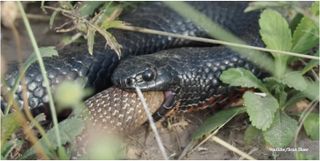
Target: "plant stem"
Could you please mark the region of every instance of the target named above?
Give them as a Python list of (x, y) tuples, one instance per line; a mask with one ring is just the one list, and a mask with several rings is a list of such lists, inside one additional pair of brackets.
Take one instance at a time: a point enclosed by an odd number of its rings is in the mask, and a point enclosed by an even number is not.
[(287, 61), (286, 62), (287, 58), (288, 57), (281, 55), (275, 55), (275, 76), (278, 78), (284, 77), (283, 76), (286, 71)]
[(152, 117), (151, 112), (147, 109), (149, 109), (147, 106), (146, 102), (140, 89), (136, 87), (136, 91), (143, 105), (143, 107), (148, 118), (150, 126), (153, 131), (155, 135), (156, 140), (158, 144), (160, 150), (164, 159), (167, 160), (169, 160), (168, 156), (162, 143), (160, 136), (158, 132), (155, 124)]
[(51, 91), (50, 84), (48, 79), (47, 74), (42, 57), (41, 56), (38, 46), (33, 33), (29, 22), (26, 16), (26, 14), (21, 3), (22, 2), (17, 2), (20, 12), (26, 28), (28, 34), (35, 52), (40, 68), (41, 73), (43, 77), (44, 85), (45, 85), (47, 94), (49, 98), (49, 101), (50, 109), (53, 121), (56, 137), (58, 145), (59, 146), (61, 146), (61, 141), (60, 134), (58, 126), (58, 122), (56, 114), (55, 105), (54, 107), (53, 97)]
[(211, 139), (219, 144), (232, 151), (236, 153), (242, 157), (250, 160), (257, 160), (251, 156), (250, 155), (246, 153), (231, 145), (223, 140), (216, 136), (212, 136)]
[(257, 50), (261, 51), (270, 52), (276, 53), (280, 55), (281, 54), (310, 59), (320, 60), (320, 58), (316, 56), (301, 54), (302, 53), (297, 53), (285, 51), (270, 49), (254, 46), (236, 43), (219, 40), (207, 38), (193, 36), (189, 36), (180, 34), (173, 33), (162, 31), (145, 28), (141, 27), (133, 26), (127, 26), (123, 25), (125, 26), (119, 26), (115, 28), (120, 29), (145, 33), (161, 35), (165, 36), (169, 36), (184, 39), (189, 40), (202, 42), (206, 43), (219, 44), (225, 45), (242, 48)]

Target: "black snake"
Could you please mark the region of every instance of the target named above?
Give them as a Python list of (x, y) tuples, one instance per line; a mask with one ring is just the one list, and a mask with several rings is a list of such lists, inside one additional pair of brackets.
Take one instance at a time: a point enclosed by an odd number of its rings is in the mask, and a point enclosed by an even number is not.
[[(156, 114), (157, 119), (178, 103), (182, 110), (187, 110), (192, 107), (201, 106), (206, 106), (210, 103), (223, 101), (234, 89), (222, 83), (219, 79), (220, 74), (225, 70), (231, 67), (243, 67), (251, 71), (258, 76), (262, 74), (254, 64), (230, 49), (222, 46), (214, 46), (168, 36), (164, 36), (112, 29), (112, 34), (122, 46), (120, 59), (113, 50), (105, 46), (105, 41), (100, 37), (96, 38), (92, 57), (87, 52), (87, 46), (83, 44), (72, 45), (59, 51), (61, 55), (48, 58), (43, 58), (50, 83), (53, 89), (64, 80), (74, 80), (81, 79), (86, 80), (85, 86), (93, 88), (97, 93), (113, 85), (118, 87), (128, 89), (138, 86), (144, 91), (165, 91), (165, 100)], [(247, 6), (248, 2), (187, 2), (193, 7), (229, 31), (251, 44), (261, 46), (258, 23), (259, 12), (243, 13)], [(161, 2), (147, 2), (134, 9), (123, 13), (119, 19), (135, 26), (192, 36), (209, 37), (205, 30), (178, 14)], [(47, 104), (48, 100), (41, 73), (38, 64), (34, 63), (30, 66), (25, 75), (27, 86), (28, 103), (33, 113), (40, 113)], [(2, 85), (2, 91), (7, 91), (11, 89), (19, 72), (16, 66), (12, 65), (4, 78), (9, 87), (5, 89)], [(22, 89), (20, 85), (15, 95), (17, 101), (22, 108)], [(85, 103), (89, 106), (97, 106), (93, 100), (99, 96), (94, 96)], [(5, 109), (7, 102), (1, 94), (1, 109)]]

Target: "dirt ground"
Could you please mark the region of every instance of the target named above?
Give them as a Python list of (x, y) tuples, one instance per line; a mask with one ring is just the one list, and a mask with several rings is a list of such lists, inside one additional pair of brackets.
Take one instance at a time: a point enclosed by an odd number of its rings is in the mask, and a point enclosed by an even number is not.
[[(162, 126), (162, 124), (158, 122), (158, 128), (162, 140), (170, 159), (177, 159), (181, 153), (191, 140), (191, 135), (202, 123), (209, 115), (207, 112), (197, 112), (195, 113), (183, 114), (175, 116), (176, 122), (169, 127)], [(244, 136), (244, 132), (248, 124), (248, 120), (245, 115), (235, 118), (221, 129), (217, 135), (219, 137), (232, 145), (249, 154), (256, 159), (294, 159), (294, 152), (272, 152), (260, 141), (253, 145), (246, 145), (243, 140)], [(153, 134), (150, 130), (148, 135), (145, 130), (141, 130), (130, 137), (129, 147), (127, 149), (129, 159), (162, 159), (162, 157)], [(209, 139), (209, 140), (191, 153), (182, 158), (183, 159), (209, 160), (218, 159), (242, 159), (239, 155), (229, 150), (217, 143)], [(56, 34), (48, 28), (49, 21), (40, 21), (32, 20), (31, 22), (32, 28), (39, 44), (39, 46), (47, 46), (56, 45), (64, 34)], [(2, 26), (1, 37), (1, 57), (5, 59), (5, 62), (9, 62), (16, 59), (16, 50), (15, 43), (10, 30)], [(308, 149), (307, 153), (319, 157), (319, 141), (311, 141), (306, 135), (304, 131), (300, 132), (298, 145), (300, 147)], [(26, 56), (33, 52), (32, 47), (22, 22), (18, 20), (18, 31), (19, 31), (22, 44), (22, 48)], [(292, 145), (288, 147), (294, 147)]]

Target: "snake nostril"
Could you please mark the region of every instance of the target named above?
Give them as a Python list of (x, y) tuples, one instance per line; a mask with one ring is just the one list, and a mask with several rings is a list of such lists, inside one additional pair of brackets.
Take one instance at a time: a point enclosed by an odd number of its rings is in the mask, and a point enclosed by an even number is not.
[(125, 81), (126, 86), (132, 86), (134, 82), (134, 80), (130, 78), (127, 78)]

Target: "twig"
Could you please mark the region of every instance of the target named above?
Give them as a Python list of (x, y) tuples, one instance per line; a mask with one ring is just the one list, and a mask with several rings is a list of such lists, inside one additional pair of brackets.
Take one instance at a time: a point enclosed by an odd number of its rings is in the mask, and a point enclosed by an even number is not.
[[(37, 20), (47, 21), (51, 19), (49, 18), (51, 17), (42, 15), (34, 14), (29, 14), (31, 13), (27, 14), (27, 18)], [(19, 18), (21, 18), (20, 16)]]
[(155, 135), (156, 140), (158, 144), (160, 150), (164, 159), (167, 160), (169, 160), (168, 156), (163, 145), (159, 134), (157, 130), (156, 126), (154, 122), (150, 111), (149, 110), (142, 93), (140, 89), (137, 87), (135, 88), (138, 95), (143, 105), (143, 107), (148, 118), (150, 126), (153, 131)]
[[(120, 29), (134, 31), (151, 34), (161, 35), (165, 36), (169, 36), (184, 39), (208, 43), (219, 44), (225, 45), (242, 48), (251, 49), (261, 51), (276, 53), (281, 54), (288, 55), (305, 58), (310, 59), (320, 60), (320, 58), (316, 56), (301, 54), (302, 53), (297, 53), (285, 51), (270, 49), (248, 45), (230, 42), (212, 39), (185, 35), (173, 33), (162, 31), (156, 30), (140, 27), (134, 26), (122, 25), (115, 28)], [(67, 10), (61, 10), (61, 11), (72, 15), (72, 12), (71, 12)], [(45, 6), (45, 8), (54, 10), (58, 10), (56, 8)]]
[[(257, 148), (255, 147), (249, 151), (248, 154), (249, 155), (250, 155), (254, 152), (260, 149)], [(244, 158), (242, 155), (239, 159), (239, 160), (243, 160)]]
[(179, 34), (172, 33), (163, 31), (156, 30), (140, 27), (133, 26), (129, 26), (125, 25), (127, 26), (120, 26), (116, 28), (125, 30), (143, 32), (141, 33), (156, 34), (158, 35), (169, 36), (184, 39), (195, 41), (204, 42), (206, 43), (219, 44), (236, 47), (257, 50), (261, 51), (270, 52), (281, 54), (294, 56), (304, 58), (311, 59), (320, 60), (320, 58), (316, 56), (301, 54), (302, 53), (297, 53), (285, 51), (276, 50), (253, 46), (224, 41), (214, 39), (198, 37), (194, 36), (190, 36)]
[(194, 145), (194, 141), (193, 140), (189, 142), (182, 152), (178, 158), (178, 160), (182, 160), (182, 158), (183, 158), (190, 152), (188, 152), (191, 148), (192, 150), (192, 148)]
[(43, 77), (44, 84), (46, 88), (47, 94), (49, 98), (49, 101), (50, 109), (53, 121), (55, 133), (58, 145), (59, 146), (61, 146), (61, 141), (60, 134), (58, 126), (58, 121), (57, 119), (55, 106), (53, 101), (53, 97), (51, 92), (50, 85), (47, 75), (43, 60), (40, 53), (39, 48), (36, 41), (29, 22), (27, 18), (21, 2), (17, 2), (22, 17), (27, 31), (33, 47), (35, 51), (36, 56), (38, 61), (41, 73)]
[(216, 136), (212, 136), (211, 139), (217, 143), (232, 151), (245, 158), (251, 160), (257, 160), (248, 154), (233, 146), (223, 140)]

